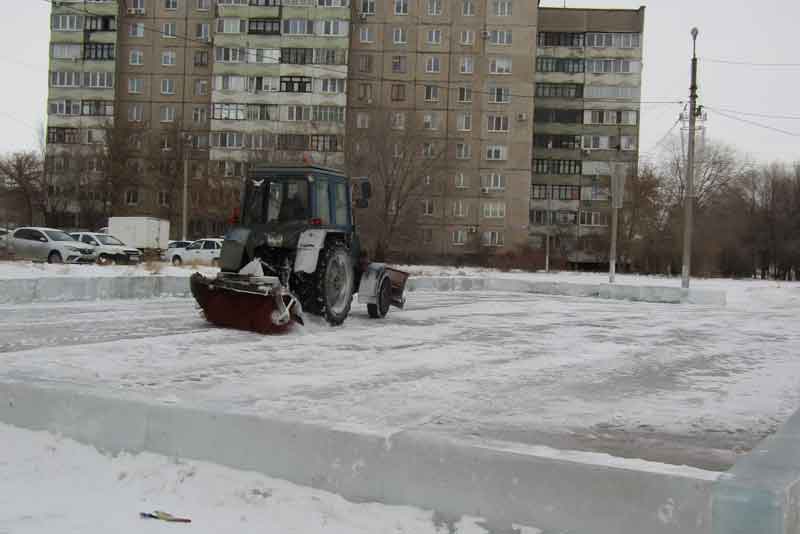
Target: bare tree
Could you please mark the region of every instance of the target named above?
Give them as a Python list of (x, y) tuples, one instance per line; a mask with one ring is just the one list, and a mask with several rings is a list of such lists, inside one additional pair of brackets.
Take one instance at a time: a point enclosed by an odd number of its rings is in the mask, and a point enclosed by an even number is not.
[(43, 214), (45, 210), (47, 193), (42, 162), (38, 154), (32, 151), (28, 152), (17, 152), (0, 159), (0, 184), (4, 198), (9, 199), (13, 196), (23, 201), (25, 205), (25, 218), (29, 224), (34, 224), (38, 214)]
[(372, 187), (373, 197), (368, 208), (359, 213), (366, 233), (374, 248), (374, 257), (380, 261), (384, 260), (387, 253), (397, 248), (398, 243), (403, 236), (416, 233), (419, 194), (427, 179), (434, 183), (439, 182), (447, 171), (446, 144), (429, 136), (418, 125), (386, 112), (380, 111), (370, 114), (369, 125), (354, 124), (349, 128), (345, 151), (346, 165), (350, 176), (367, 176)]

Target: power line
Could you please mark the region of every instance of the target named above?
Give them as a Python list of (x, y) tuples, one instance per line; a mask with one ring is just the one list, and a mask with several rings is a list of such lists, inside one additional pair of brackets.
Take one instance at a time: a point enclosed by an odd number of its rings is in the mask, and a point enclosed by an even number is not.
[[(682, 117), (679, 115), (678, 117), (665, 134), (653, 145), (646, 150), (640, 153), (645, 154), (651, 153), (663, 144), (669, 137), (681, 121)], [(684, 104), (683, 110), (684, 112), (688, 104)]]
[(766, 67), (777, 67), (796, 68), (800, 67), (800, 63), (766, 63), (732, 60), (712, 58), (708, 58), (702, 57), (701, 61), (712, 63), (743, 66)]
[(800, 116), (792, 116), (769, 114), (764, 113), (746, 112), (738, 110), (727, 108), (717, 108), (718, 111), (720, 111), (737, 114), (738, 115), (750, 116), (754, 117), (775, 119), (786, 120), (800, 120)]
[(704, 106), (704, 109), (712, 110), (712, 112), (732, 120), (747, 124), (764, 129), (795, 137), (800, 137), (800, 133), (793, 132), (767, 125), (747, 119), (746, 119), (729, 114), (709, 106)]
[[(423, 80), (408, 80), (382, 77), (360, 76), (352, 76), (348, 72), (347, 81), (359, 81), (401, 83), (419, 87), (434, 87), (445, 90), (457, 89), (467, 82), (449, 81), (444, 85), (429, 83)], [(683, 100), (638, 100), (630, 102), (621, 102), (617, 99), (609, 98), (592, 98), (589, 102), (649, 105), (672, 104), (682, 104)], [(207, 41), (191, 37), (187, 34), (176, 34), (173, 38), (199, 43), (206, 47), (214, 47)], [(317, 64), (309, 64), (308, 66), (314, 69), (341, 75), (341, 71)], [(70, 6), (63, 5), (60, 7), (82, 14), (92, 16), (96, 15), (87, 10)], [(161, 29), (147, 26), (143, 23), (139, 23), (145, 31), (161, 34)], [(531, 99), (538, 98), (534, 95), (509, 93), (510, 97)], [(472, 90), (473, 94), (492, 96), (496, 94), (489, 91)], [(137, 74), (155, 76), (163, 73), (137, 73)], [(41, 0), (52, 5), (53, 0)]]

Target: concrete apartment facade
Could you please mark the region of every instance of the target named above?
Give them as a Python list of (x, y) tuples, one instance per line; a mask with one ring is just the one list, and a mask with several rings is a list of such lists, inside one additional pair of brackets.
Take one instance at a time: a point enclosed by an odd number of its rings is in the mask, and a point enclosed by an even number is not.
[[(352, 33), (349, 96), (350, 126), (352, 135), (372, 123), (386, 123), (378, 116), (389, 114), (393, 125), (400, 123), (415, 128), (415, 134), (424, 136), (446, 153), (447, 167), (443, 173), (427, 179), (409, 204), (410, 220), (419, 229), (394, 244), (398, 252), (411, 252), (418, 258), (469, 256), (506, 250), (525, 244), (528, 238), (529, 198), (532, 154), (534, 67), (531, 50), (536, 36), (537, 4), (516, 0), (359, 0), (353, 7), (355, 28)], [(362, 170), (350, 169), (355, 176)]]
[(637, 172), (639, 138), (644, 7), (637, 10), (539, 8), (539, 26), (536, 47), (536, 105), (533, 144), (534, 160), (531, 187), (530, 237), (532, 246), (541, 251), (548, 249), (554, 262), (578, 268), (599, 267), (608, 260), (608, 243), (611, 214), (611, 180), (615, 172), (633, 175)]
[[(343, 167), (350, 6), (346, 1), (332, 0), (126, 0), (122, 2), (98, 0), (65, 0), (53, 4), (51, 22), (51, 81), (48, 116), (48, 161), (65, 184), (72, 181), (62, 168), (85, 154), (96, 154), (103, 146), (103, 131), (126, 147), (114, 149), (126, 159), (125, 171), (99, 168), (90, 173), (82, 169), (80, 188), (87, 191), (99, 210), (114, 215), (153, 215), (171, 219), (173, 238), (180, 235), (184, 173), (188, 176), (189, 237), (221, 234), (238, 201), (241, 180), (253, 160), (307, 161), (335, 167)], [(100, 192), (107, 172), (130, 175), (121, 185), (113, 205)], [(66, 226), (85, 226), (81, 202), (69, 201), (72, 216), (62, 223)], [(83, 114), (83, 107), (99, 101), (103, 116)], [(102, 60), (83, 56), (96, 53), (94, 43), (104, 43)], [(89, 29), (89, 23), (102, 26), (100, 30)], [(95, 14), (102, 17), (102, 24), (95, 22)], [(84, 74), (97, 71), (108, 73), (101, 75)]]
[[(175, 238), (180, 232), (184, 168), (189, 178), (189, 237), (220, 234), (238, 201), (241, 180), (252, 161), (305, 161), (344, 169), (347, 141), (382, 116), (391, 116), (392, 124), (407, 125), (444, 151), (447, 168), (415, 191), (408, 225), (415, 230), (399, 242), (398, 251), (412, 251), (420, 258), (474, 257), (531, 247), (544, 254), (548, 243), (553, 260), (580, 266), (607, 262), (611, 175), (623, 162), (629, 175), (637, 170), (644, 10), (597, 10), (545, 8), (519, 0), (384, 0), (228, 0), (64, 0), (52, 5), (47, 168), (67, 175), (75, 154), (84, 154), (76, 187), (84, 192), (67, 204), (74, 217), (64, 226), (86, 226), (82, 212), (87, 200), (107, 215), (157, 215), (171, 220)], [(106, 128), (127, 141), (126, 164), (132, 180), (119, 185), (114, 206), (95, 187), (109, 171), (99, 164)], [(353, 176), (364, 174), (351, 166)]]

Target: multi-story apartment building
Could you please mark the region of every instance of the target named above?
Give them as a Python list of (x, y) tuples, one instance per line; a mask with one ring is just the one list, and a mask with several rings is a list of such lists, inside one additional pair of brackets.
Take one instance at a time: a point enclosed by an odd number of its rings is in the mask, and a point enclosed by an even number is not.
[(116, 1), (90, 2), (54, 4), (51, 17), (51, 43), (50, 48), (48, 118), (46, 136), (49, 175), (68, 175), (75, 180), (49, 180), (49, 199), (51, 204), (58, 202), (64, 225), (73, 222), (79, 210), (77, 188), (84, 186), (98, 172), (97, 146), (103, 144), (106, 124), (113, 123), (115, 110), (115, 91), (118, 6)]
[[(534, 63), (532, 53), (536, 37), (537, 3), (520, 0), (359, 0), (353, 7), (355, 29), (352, 33), (349, 95), (350, 139), (377, 123), (379, 130), (368, 134), (375, 136), (395, 135), (402, 139), (403, 131), (413, 127), (414, 135), (430, 140), (433, 150), (444, 151), (445, 171), (416, 178), (424, 181), (407, 205), (410, 213), (406, 223), (416, 231), (392, 244), (400, 250), (412, 251), (422, 257), (464, 256), (509, 249), (527, 242), (533, 129)], [(426, 158), (427, 142), (419, 151), (418, 157)], [(354, 176), (365, 170), (352, 168)], [(407, 147), (396, 150), (399, 158)]]
[(607, 261), (611, 203), (611, 184), (614, 173), (633, 175), (636, 171), (638, 152), (644, 11), (644, 6), (638, 10), (540, 8), (536, 52), (536, 103), (533, 144), (534, 161), (532, 178), (530, 231), (532, 246), (542, 250), (549, 248), (554, 260), (577, 267), (597, 266)]
[[(171, 219), (174, 236), (180, 233), (184, 177), (188, 178), (189, 235), (220, 234), (238, 199), (241, 181), (251, 160), (295, 160), (342, 167), (350, 9), (346, 0), (126, 0), (122, 2), (99, 0), (65, 0), (53, 4), (48, 152), (53, 172), (62, 174), (61, 184), (74, 181), (63, 170), (83, 152), (95, 155), (92, 173), (81, 164), (79, 188), (109, 215), (155, 215)], [(81, 203), (72, 202), (77, 217), (64, 225), (86, 225)]]

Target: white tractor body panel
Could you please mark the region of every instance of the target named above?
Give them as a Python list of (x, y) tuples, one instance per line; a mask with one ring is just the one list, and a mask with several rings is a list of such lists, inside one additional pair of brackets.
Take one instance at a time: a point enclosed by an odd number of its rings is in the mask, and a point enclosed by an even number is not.
[(323, 248), (328, 231), (320, 229), (305, 230), (300, 236), (298, 243), (296, 256), (294, 266), (294, 271), (311, 274), (316, 271), (318, 260), (320, 250)]

